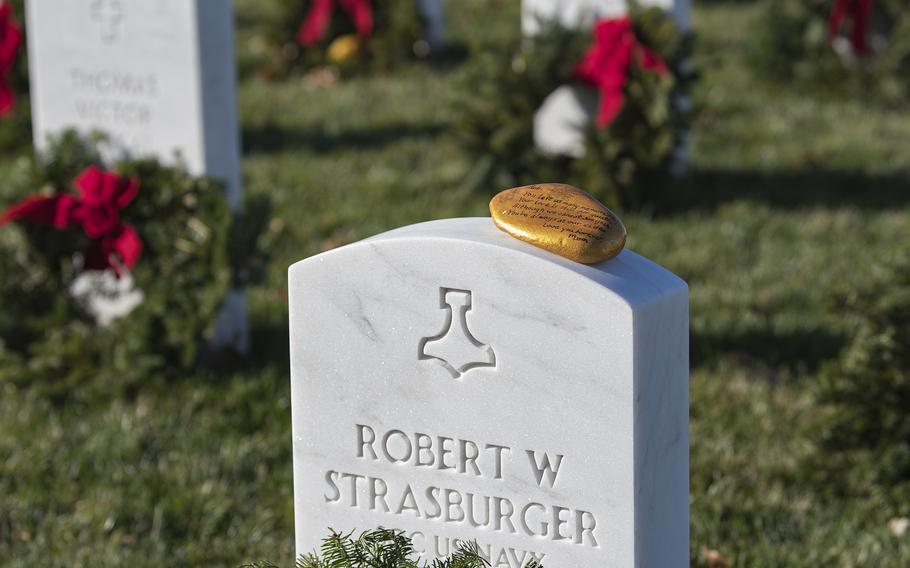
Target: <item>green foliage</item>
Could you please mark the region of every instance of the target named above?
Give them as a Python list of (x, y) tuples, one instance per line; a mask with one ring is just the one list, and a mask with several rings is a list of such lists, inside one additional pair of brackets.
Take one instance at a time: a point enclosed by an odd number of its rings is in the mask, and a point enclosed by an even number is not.
[[(317, 45), (309, 47), (299, 45), (296, 40), (298, 28), (304, 20), (312, 4), (311, 0), (270, 0), (273, 9), (271, 17), (259, 20), (258, 53), (251, 57), (240, 57), (244, 62), (243, 67), (257, 69), (260, 75), (270, 78), (283, 77), (296, 70), (308, 70), (331, 63), (327, 58), (327, 49), (333, 40), (342, 35), (355, 33), (355, 29), (348, 15), (337, 3), (328, 29), (322, 41)], [(346, 75), (377, 70), (388, 70), (415, 58), (415, 44), (421, 39), (423, 31), (422, 17), (414, 0), (384, 0), (380, 2), (371, 2), (374, 27), (372, 34), (365, 44), (364, 51), (352, 60), (339, 66)]]
[(860, 96), (867, 100), (870, 95), (889, 103), (899, 103), (905, 100), (910, 92), (910, 8), (906, 0), (880, 0), (876, 2), (873, 29), (881, 31), (886, 44), (882, 49), (863, 59), (852, 59), (839, 56), (832, 47), (828, 35), (828, 21), (834, 4), (833, 0), (763, 0), (763, 19), (756, 56), (759, 64), (774, 79), (794, 82), (819, 94), (839, 93)]
[[(859, 318), (852, 339), (838, 360), (824, 370), (820, 399), (829, 406), (822, 434), (823, 454), (817, 457), (824, 465), (826, 484), (838, 494), (867, 494), (882, 491), (891, 496), (894, 503), (907, 503), (910, 499), (910, 421), (907, 416), (910, 405), (910, 257), (889, 267), (876, 286), (852, 299), (847, 309)], [(894, 513), (908, 514), (907, 508)]]
[(588, 133), (587, 150), (583, 158), (551, 157), (539, 151), (533, 143), (533, 116), (547, 96), (560, 85), (573, 82), (573, 69), (591, 42), (590, 33), (572, 31), (549, 25), (539, 37), (522, 43), (518, 51), (498, 45), (483, 48), (477, 63), (465, 74), (453, 102), (460, 114), (457, 129), (464, 146), (475, 158), (478, 164), (473, 175), (473, 184), (502, 187), (557, 180), (577, 185), (611, 204), (638, 207), (654, 202), (672, 165), (673, 153), (690, 121), (689, 112), (678, 102), (693, 78), (688, 64), (689, 38), (680, 32), (671, 16), (663, 9), (634, 10), (633, 19), (639, 40), (655, 50), (667, 63), (672, 72), (662, 75), (645, 71), (633, 65), (624, 89), (625, 103), (618, 117), (607, 128), (597, 128), (592, 120)]
[[(401, 531), (381, 528), (364, 532), (355, 538), (353, 533), (341, 533), (330, 529), (331, 533), (323, 542), (321, 550), (322, 557), (312, 554), (302, 557), (297, 564), (297, 568), (488, 568), (491, 564), (480, 555), (476, 543), (467, 543), (447, 559), (435, 559), (431, 562), (419, 563), (414, 559), (416, 553), (411, 540)], [(532, 562), (524, 568), (543, 568), (539, 563)]]
[[(209, 179), (192, 177), (179, 167), (166, 167), (152, 159), (119, 162), (115, 168), (121, 175), (137, 177), (140, 181), (139, 195), (122, 211), (123, 219), (137, 228), (143, 243), (143, 253), (132, 273), (136, 287), (144, 293), (144, 301), (133, 312), (102, 329), (66, 291), (78, 272), (73, 259), (87, 247), (88, 239), (80, 230), (62, 230), (25, 223), (11, 223), (0, 230), (0, 302), (4, 307), (0, 322), (0, 340), (8, 358), (19, 361), (12, 372), (0, 366), (0, 377), (22, 383), (37, 382), (51, 394), (65, 396), (97, 388), (113, 393), (136, 386), (154, 376), (161, 378), (195, 366), (204, 335), (210, 332), (218, 310), (243, 263), (231, 258), (231, 241), (248, 256), (253, 256), (262, 221), (248, 221), (239, 235), (238, 226), (224, 198), (221, 185)], [(70, 192), (72, 179), (87, 166), (101, 161), (90, 144), (83, 143), (72, 133), (64, 136), (42, 165), (23, 158), (9, 177), (2, 198), (7, 205), (37, 191)], [(74, 387), (91, 384), (89, 389)], [(261, 214), (263, 206), (254, 209)]]

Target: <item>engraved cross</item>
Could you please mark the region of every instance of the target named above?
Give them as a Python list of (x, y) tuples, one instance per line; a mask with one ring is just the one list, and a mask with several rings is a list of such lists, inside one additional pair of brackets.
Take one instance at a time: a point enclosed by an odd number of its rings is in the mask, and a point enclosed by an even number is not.
[(91, 6), (91, 11), (92, 19), (100, 25), (102, 43), (109, 44), (115, 43), (119, 39), (120, 33), (120, 25), (124, 18), (124, 9), (121, 0), (94, 0)]

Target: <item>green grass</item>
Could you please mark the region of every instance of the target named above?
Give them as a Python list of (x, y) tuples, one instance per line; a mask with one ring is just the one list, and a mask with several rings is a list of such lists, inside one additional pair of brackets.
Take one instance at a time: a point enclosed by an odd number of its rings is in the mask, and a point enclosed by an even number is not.
[[(757, 11), (749, 4), (714, 2), (695, 11), (696, 58), (703, 75), (694, 100), (702, 111), (692, 135), (693, 173), (653, 214), (621, 212), (630, 232), (630, 247), (682, 275), (690, 283), (692, 334), (692, 549), (695, 562), (706, 565), (702, 549), (715, 549), (737, 566), (902, 566), (910, 564), (910, 536), (894, 537), (887, 528), (889, 519), (910, 514), (910, 504), (891, 503), (874, 494), (835, 499), (814, 484), (804, 470), (823, 410), (813, 398), (819, 365), (836, 355), (848, 336), (851, 321), (839, 308), (841, 299), (872, 284), (886, 262), (910, 242), (910, 117), (906, 110), (868, 108), (861, 101), (813, 100), (755, 77), (749, 66), (750, 37), (754, 35)], [(271, 194), (286, 232), (276, 245), (265, 284), (250, 290), (256, 356), (249, 366), (229, 374), (188, 376), (167, 388), (149, 387), (130, 399), (105, 398), (82, 405), (55, 405), (31, 390), (0, 383), (0, 564), (12, 566), (198, 565), (230, 566), (264, 558), (288, 567), (293, 559), (293, 518), (285, 279), (287, 266), (300, 258), (400, 225), (441, 217), (484, 215), (494, 187), (471, 193), (462, 182), (472, 166), (451, 134), (454, 120), (447, 103), (459, 69), (435, 70), (416, 65), (386, 76), (355, 79), (322, 89), (296, 77), (272, 84), (248, 77), (239, 89), (248, 192)], [(453, 37), (466, 42), (517, 34), (517, 2), (461, 0), (451, 19)], [(257, 1), (241, 2), (244, 25), (255, 23)], [(239, 35), (241, 52), (256, 31), (244, 27)], [(9, 158), (0, 158), (0, 174), (8, 169)]]

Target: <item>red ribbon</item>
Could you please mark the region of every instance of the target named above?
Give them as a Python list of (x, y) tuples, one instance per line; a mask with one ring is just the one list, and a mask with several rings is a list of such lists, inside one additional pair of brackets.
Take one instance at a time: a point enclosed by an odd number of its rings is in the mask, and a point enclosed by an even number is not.
[(667, 66), (657, 53), (638, 41), (631, 19), (625, 18), (599, 20), (594, 27), (594, 42), (573, 71), (576, 78), (600, 90), (600, 100), (597, 121), (598, 127), (606, 127), (617, 117), (624, 102), (623, 90), (627, 80), (629, 68), (633, 64), (662, 75), (668, 72)]
[[(304, 21), (300, 26), (298, 32), (298, 42), (305, 46), (311, 46), (319, 43), (327, 31), (335, 5), (335, 0), (313, 0), (312, 5)], [(337, 0), (342, 8), (348, 13), (354, 24), (357, 34), (364, 38), (371, 36), (373, 25), (373, 15), (369, 0)]]
[(829, 41), (833, 42), (839, 34), (848, 15), (852, 21), (851, 41), (855, 54), (866, 57), (870, 52), (868, 37), (869, 27), (875, 0), (836, 0), (830, 16), (828, 29)]
[(16, 102), (15, 95), (9, 82), (9, 76), (15, 63), (21, 45), (22, 35), (21, 30), (14, 17), (11, 4), (7, 2), (0, 2), (0, 117), (10, 114), (14, 108)]
[(134, 267), (144, 247), (136, 229), (120, 220), (120, 210), (127, 206), (137, 195), (140, 186), (136, 178), (123, 178), (112, 172), (103, 171), (98, 166), (91, 166), (78, 175), (74, 181), (80, 197), (67, 194), (60, 194), (49, 197), (41, 196), (30, 196), (7, 209), (0, 217), (0, 225), (13, 221), (22, 220), (41, 225), (49, 225), (62, 230), (80, 226), (91, 241), (85, 253), (84, 268), (94, 270), (113, 269), (119, 275), (119, 265), (112, 260), (114, 253), (118, 256), (121, 263), (130, 269)]

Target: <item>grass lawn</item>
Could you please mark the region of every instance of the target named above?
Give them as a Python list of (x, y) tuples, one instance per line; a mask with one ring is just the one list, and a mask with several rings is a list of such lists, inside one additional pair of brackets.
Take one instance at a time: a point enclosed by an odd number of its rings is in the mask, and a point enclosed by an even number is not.
[[(819, 365), (838, 354), (851, 323), (838, 308), (841, 298), (871, 285), (881, 270), (910, 240), (910, 112), (865, 106), (861, 101), (815, 101), (785, 85), (765, 83), (750, 70), (749, 55), (757, 14), (749, 3), (713, 3), (695, 9), (696, 58), (703, 75), (694, 98), (701, 112), (692, 136), (693, 175), (676, 189), (673, 201), (654, 215), (620, 212), (630, 231), (629, 246), (681, 275), (690, 283), (692, 335), (692, 551), (694, 564), (707, 566), (713, 549), (737, 566), (910, 566), (910, 535), (895, 537), (887, 528), (890, 518), (910, 515), (909, 504), (890, 503), (876, 494), (837, 500), (807, 479), (805, 468), (822, 411), (813, 396)], [(358, 78), (325, 89), (298, 78), (275, 82), (246, 78), (239, 88), (248, 192), (271, 194), (286, 232), (273, 251), (266, 282), (250, 290), (255, 356), (247, 367), (223, 374), (189, 376), (164, 388), (148, 387), (130, 399), (108, 398), (63, 405), (44, 400), (36, 390), (0, 383), (0, 564), (7, 566), (232, 566), (264, 559), (289, 567), (294, 555), (285, 268), (298, 259), (397, 226), (441, 217), (486, 215), (487, 201), (500, 187), (471, 192), (462, 183), (472, 165), (451, 134), (454, 117), (447, 103), (459, 69), (435, 70), (416, 65), (384, 77)], [(452, 37), (465, 42), (518, 34), (518, 2), (461, 0), (450, 4)], [(243, 27), (269, 16), (256, 10), (260, 0), (244, 0), (238, 5)], [(243, 51), (254, 33), (241, 26), (238, 50)], [(0, 174), (9, 167), (11, 157), (1, 157)]]

